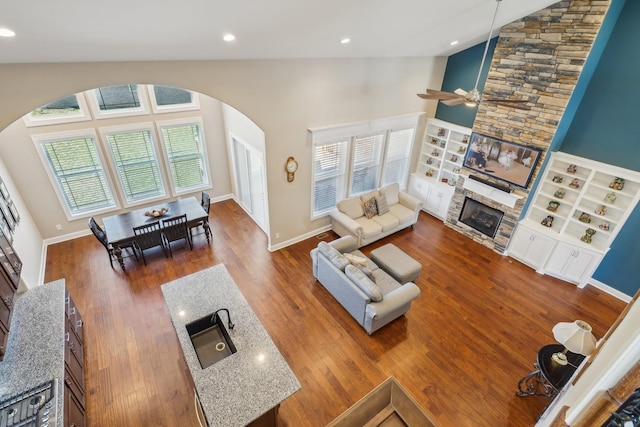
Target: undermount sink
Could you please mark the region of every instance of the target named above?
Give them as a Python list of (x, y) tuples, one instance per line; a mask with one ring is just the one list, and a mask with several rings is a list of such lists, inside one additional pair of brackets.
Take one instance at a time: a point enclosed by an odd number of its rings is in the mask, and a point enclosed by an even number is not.
[(200, 364), (203, 369), (237, 352), (237, 350), (230, 337), (220, 317), (213, 313), (185, 325), (190, 338), (199, 360)]

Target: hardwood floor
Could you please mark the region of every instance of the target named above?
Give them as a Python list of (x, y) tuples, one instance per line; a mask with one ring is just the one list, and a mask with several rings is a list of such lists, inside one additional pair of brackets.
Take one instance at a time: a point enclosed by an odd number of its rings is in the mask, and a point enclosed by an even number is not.
[[(212, 244), (208, 246), (203, 235), (196, 239), (193, 251), (175, 246), (173, 259), (164, 259), (161, 253), (149, 254), (147, 267), (127, 258), (127, 272), (110, 268), (105, 250), (92, 235), (48, 247), (45, 282), (63, 278), (85, 320), (85, 353), (87, 422), (91, 426), (197, 426), (192, 399), (192, 384), (160, 288), (161, 284), (223, 262), (301, 383), (303, 388), (283, 403), (278, 414), (282, 427), (324, 426), (388, 377), (394, 375), (440, 426), (531, 426), (547, 402), (545, 398), (515, 396), (518, 379), (532, 370), (538, 348), (554, 341), (551, 329), (556, 322), (583, 319), (592, 325), (595, 336), (601, 338), (626, 304), (590, 285), (581, 290), (570, 284), (540, 275), (516, 261), (497, 254), (450, 229), (423, 212), (415, 226), (363, 248), (364, 253), (391, 241), (420, 261), (424, 268), (416, 283), (423, 292), (406, 315), (369, 336), (313, 277), (309, 252), (320, 240), (315, 237), (270, 254), (265, 235), (232, 200), (211, 205)], [(329, 231), (323, 239), (331, 240), (337, 237)]]

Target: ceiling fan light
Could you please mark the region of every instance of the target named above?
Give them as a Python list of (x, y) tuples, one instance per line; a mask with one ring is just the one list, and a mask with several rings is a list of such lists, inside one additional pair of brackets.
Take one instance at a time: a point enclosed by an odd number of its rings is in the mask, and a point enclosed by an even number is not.
[(478, 104), (475, 102), (465, 102), (464, 105), (468, 107), (476, 107)]

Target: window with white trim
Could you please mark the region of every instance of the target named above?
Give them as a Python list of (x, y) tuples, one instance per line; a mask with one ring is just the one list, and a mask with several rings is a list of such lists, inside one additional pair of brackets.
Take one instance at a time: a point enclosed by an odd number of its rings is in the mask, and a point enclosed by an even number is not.
[(405, 188), (409, 167), (409, 163), (417, 124), (422, 112), (410, 115), (375, 121), (311, 130), (313, 147), (312, 200), (312, 220), (325, 215), (342, 199), (367, 192), (391, 183), (399, 182), (401, 190)]
[(360, 194), (369, 191), (371, 191), (378, 187), (381, 164), (382, 152), (385, 134), (375, 134), (366, 136), (356, 136), (353, 140), (353, 151), (351, 168), (350, 193), (352, 195)]
[(318, 215), (327, 212), (332, 209), (343, 196), (346, 179), (347, 161), (347, 152), (349, 144), (349, 138), (337, 141), (323, 143), (314, 146), (313, 151), (314, 160), (313, 181), (313, 212)]
[(88, 92), (88, 96), (94, 115), (98, 119), (139, 115), (149, 113), (145, 99), (145, 95), (146, 85), (128, 84), (130, 85), (119, 85), (100, 87)]
[(73, 94), (59, 99), (44, 105), (35, 109), (23, 117), (23, 121), (27, 127), (52, 125), (62, 123), (68, 123), (82, 121), (86, 121), (91, 119), (83, 94)]
[(383, 168), (381, 186), (397, 182), (402, 182), (407, 175), (412, 147), (415, 133), (415, 128), (399, 130), (389, 132), (386, 154)]
[(173, 190), (177, 194), (189, 192), (202, 188), (208, 187), (209, 183), (205, 147), (203, 139), (201, 119), (184, 119), (186, 120), (167, 121), (157, 122), (158, 130), (169, 169)]
[(116, 204), (113, 195), (111, 184), (105, 171), (104, 164), (96, 143), (97, 138), (92, 129), (73, 133), (41, 135), (33, 136), (34, 141), (38, 146), (38, 151), (50, 177), (67, 215), (71, 219), (105, 211), (114, 208)]
[(198, 95), (195, 93), (184, 89), (168, 86), (154, 85), (149, 87), (149, 95), (151, 102), (152, 109), (154, 113), (162, 113), (193, 110), (200, 109)]
[(125, 128), (121, 127), (115, 128), (105, 128), (101, 129), (102, 136), (114, 166), (123, 197), (127, 205), (142, 201), (147, 201), (167, 195), (165, 189), (153, 142), (152, 127), (151, 123), (143, 123), (133, 127)]

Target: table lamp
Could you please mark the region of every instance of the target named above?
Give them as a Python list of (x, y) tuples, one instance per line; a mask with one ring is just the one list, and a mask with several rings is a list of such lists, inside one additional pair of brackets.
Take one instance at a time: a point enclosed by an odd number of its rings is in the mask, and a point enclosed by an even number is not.
[(560, 322), (553, 327), (554, 339), (565, 347), (564, 351), (553, 354), (552, 361), (559, 365), (568, 365), (566, 353), (568, 351), (586, 356), (592, 353), (595, 348), (596, 340), (592, 333), (592, 327), (587, 323), (581, 320), (577, 320), (573, 322)]

